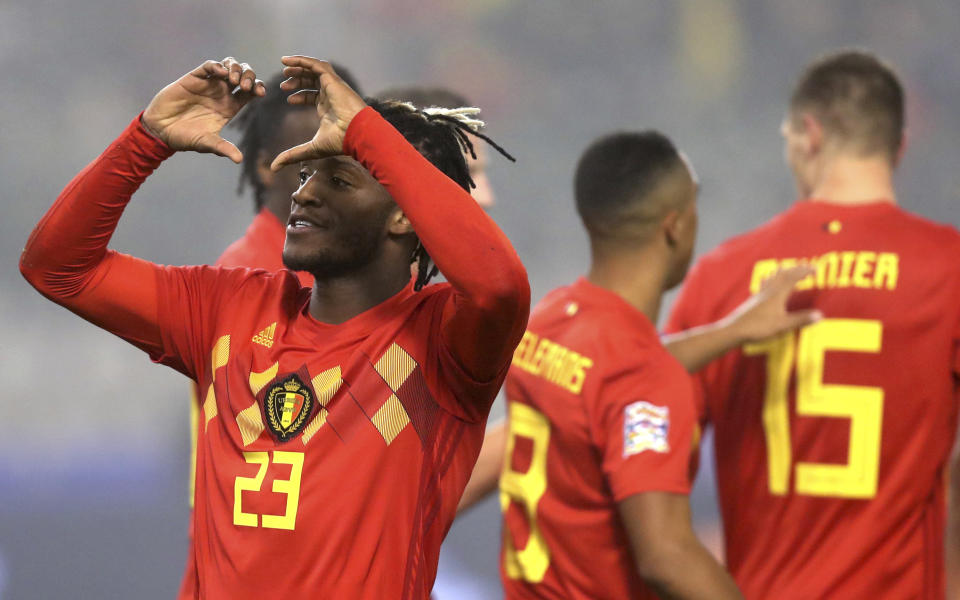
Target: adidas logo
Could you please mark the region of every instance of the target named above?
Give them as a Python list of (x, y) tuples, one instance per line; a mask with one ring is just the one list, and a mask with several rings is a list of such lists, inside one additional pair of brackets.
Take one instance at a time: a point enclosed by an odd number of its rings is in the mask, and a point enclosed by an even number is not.
[(275, 322), (270, 325), (261, 331), (252, 338), (252, 342), (262, 345), (268, 348), (271, 348), (274, 342), (274, 335), (277, 323)]

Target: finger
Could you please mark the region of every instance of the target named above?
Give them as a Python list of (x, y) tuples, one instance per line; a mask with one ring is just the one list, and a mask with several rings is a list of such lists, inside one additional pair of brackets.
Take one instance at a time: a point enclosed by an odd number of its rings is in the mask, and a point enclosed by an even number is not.
[(780, 270), (773, 277), (769, 279), (765, 287), (773, 294), (788, 294), (799, 282), (815, 273), (816, 269), (811, 265), (807, 264)]
[(217, 136), (215, 141), (205, 148), (209, 151), (216, 154), (230, 159), (235, 163), (240, 164), (243, 158), (242, 154), (234, 144), (218, 136)]
[(301, 90), (287, 97), (287, 101), (289, 104), (296, 105), (316, 105), (319, 97), (319, 92), (316, 90)]
[(240, 84), (240, 80), (243, 70), (242, 65), (233, 57), (225, 57), (222, 62), (229, 72), (227, 80), (230, 84), (235, 86)]
[(256, 78), (253, 93), (257, 96), (262, 97), (266, 95), (266, 91), (265, 84), (262, 80)]
[(241, 90), (248, 91), (252, 91), (254, 88), (256, 80), (256, 75), (254, 71), (248, 63), (241, 63), (241, 77), (239, 85)]
[(299, 145), (288, 149), (280, 153), (273, 161), (270, 166), (271, 170), (275, 172), (280, 170), (283, 166), (320, 157), (313, 147), (311, 141)]
[(800, 310), (791, 312), (786, 315), (787, 325), (784, 329), (785, 331), (800, 328), (815, 323), (823, 319), (824, 315), (820, 310)]
[(311, 57), (299, 55), (282, 57), (281, 62), (288, 67), (300, 67), (313, 74), (319, 78), (320, 84), (316, 87), (322, 87), (335, 80), (339, 81), (340, 79), (336, 72), (328, 61), (318, 59)]
[(316, 77), (298, 76), (293, 76), (283, 81), (280, 86), (282, 90), (287, 91), (302, 89), (319, 89), (319, 82)]
[(190, 74), (191, 75), (201, 78), (220, 77), (224, 77), (227, 75), (228, 71), (224, 65), (218, 61), (208, 60), (193, 70)]

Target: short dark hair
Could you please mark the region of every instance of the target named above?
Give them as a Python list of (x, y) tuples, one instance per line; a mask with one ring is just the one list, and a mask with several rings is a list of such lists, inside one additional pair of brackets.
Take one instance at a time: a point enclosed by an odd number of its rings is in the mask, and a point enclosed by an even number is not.
[(647, 199), (664, 179), (678, 168), (685, 168), (683, 160), (673, 143), (662, 133), (652, 130), (638, 132), (621, 132), (609, 134), (595, 140), (583, 153), (576, 168), (574, 188), (577, 211), (592, 236), (615, 235), (623, 226), (659, 217), (663, 209)]
[[(266, 151), (270, 154), (276, 154), (285, 148), (277, 147), (278, 137), (283, 121), (287, 114), (300, 110), (316, 110), (312, 105), (288, 105), (287, 98), (294, 92), (281, 90), (279, 85), (287, 78), (278, 73), (265, 82), (266, 93), (264, 97), (254, 100), (241, 111), (231, 122), (231, 126), (241, 129), (243, 133), (238, 146), (244, 157), (242, 163), (238, 189), (238, 193), (242, 193), (248, 183), (253, 190), (254, 205), (257, 212), (263, 207), (265, 187), (258, 174), (258, 162), (261, 151)], [(362, 94), (354, 77), (346, 68), (335, 63), (331, 63), (339, 76), (357, 93)]]
[(790, 99), (790, 108), (794, 117), (802, 111), (811, 111), (822, 124), (829, 135), (833, 135), (843, 143), (850, 146), (863, 156), (884, 152), (891, 160), (897, 156), (903, 139), (904, 121), (904, 90), (895, 71), (874, 54), (859, 50), (845, 50), (825, 55), (808, 65), (797, 81)]
[[(478, 138), (485, 141), (510, 160), (515, 159), (487, 136), (478, 132), (452, 114), (424, 112), (402, 101), (367, 98), (368, 104), (405, 137), (404, 138), (438, 169), (469, 193), (470, 189), (475, 186), (465, 159), (465, 154), (475, 155), (472, 138)], [(438, 272), (422, 244), (418, 244), (411, 261), (417, 261), (419, 270), (414, 289), (420, 290)]]
[(411, 86), (409, 87), (399, 87), (386, 89), (375, 95), (379, 98), (387, 100), (395, 100), (403, 102), (409, 102), (420, 108), (432, 107), (455, 108), (470, 106), (472, 105), (463, 95), (448, 88), (429, 86)]

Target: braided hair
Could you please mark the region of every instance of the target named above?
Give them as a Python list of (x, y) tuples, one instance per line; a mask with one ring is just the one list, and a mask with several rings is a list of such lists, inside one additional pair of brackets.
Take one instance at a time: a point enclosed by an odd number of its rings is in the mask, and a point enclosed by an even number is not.
[[(230, 125), (243, 131), (238, 147), (243, 155), (237, 193), (242, 194), (248, 185), (253, 189), (255, 211), (259, 212), (264, 207), (266, 187), (258, 173), (258, 162), (263, 151), (272, 156), (278, 153), (282, 148), (277, 147), (284, 118), (289, 114), (301, 110), (316, 110), (310, 105), (288, 105), (287, 98), (294, 92), (281, 90), (279, 85), (287, 78), (278, 72), (265, 83), (266, 95), (249, 104), (231, 121)], [(347, 69), (333, 62), (334, 68), (339, 76), (353, 89), (360, 93), (356, 81)]]
[[(515, 158), (487, 136), (478, 131), (485, 124), (477, 118), (480, 110), (474, 107), (465, 107), (450, 109), (435, 107), (420, 109), (408, 102), (367, 98), (367, 103), (404, 136), (407, 141), (438, 169), (469, 193), (476, 186), (470, 174), (464, 155), (469, 154), (476, 159), (472, 136), (484, 140), (510, 161), (515, 162)], [(422, 243), (418, 242), (410, 263), (417, 262), (419, 268), (414, 290), (419, 291), (439, 272)]]

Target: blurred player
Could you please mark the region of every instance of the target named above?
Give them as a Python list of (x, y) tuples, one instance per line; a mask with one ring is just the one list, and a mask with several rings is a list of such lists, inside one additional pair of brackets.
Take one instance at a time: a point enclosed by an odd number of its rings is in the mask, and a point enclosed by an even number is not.
[[(71, 183), (32, 234), (21, 260), (21, 272), (44, 294), (205, 385), (196, 479), (195, 546), (201, 598), (426, 598), (436, 572), (439, 549), (479, 449), (485, 418), (526, 320), (529, 292), (524, 270), (506, 239), (466, 192), (471, 182), (459, 146), (470, 143), (468, 127), (458, 120), (429, 116), (389, 102), (368, 107), (324, 62), (305, 57), (284, 57), (285, 89), (300, 89), (290, 101), (316, 105), (321, 124), (312, 140), (279, 154), (272, 167), (300, 162), (301, 187), (296, 192), (283, 253), (285, 266), (314, 274), (313, 290), (304, 289), (293, 274), (210, 267), (164, 267), (107, 250), (106, 244), (135, 188), (175, 149), (214, 152), (240, 162), (242, 154), (218, 133), (248, 100), (265, 92), (250, 68), (233, 60), (209, 61), (162, 90), (116, 142)], [(451, 283), (427, 286), (432, 258)], [(411, 259), (422, 265), (414, 281), (409, 277)]]
[(814, 598), (942, 598), (944, 594), (944, 473), (957, 424), (956, 377), (960, 370), (960, 236), (955, 229), (913, 215), (897, 207), (892, 178), (904, 145), (904, 95), (896, 73), (870, 53), (843, 50), (809, 64), (794, 87), (783, 128), (787, 158), (802, 200), (764, 226), (728, 241), (702, 258), (691, 272), (672, 313), (669, 329), (682, 330), (712, 321), (758, 289), (780, 267), (806, 263), (817, 270), (797, 286), (826, 318), (806, 329), (737, 350), (708, 366), (699, 377), (705, 397), (700, 416), (714, 426), (719, 493), (730, 569), (747, 598), (807, 599)]
[[(242, 193), (248, 185), (252, 190), (256, 214), (243, 236), (232, 243), (216, 261), (216, 266), (259, 268), (274, 272), (283, 269), (282, 256), (286, 226), (291, 208), (291, 196), (300, 187), (299, 174), (296, 165), (287, 166), (275, 172), (270, 169), (272, 159), (283, 150), (310, 140), (320, 126), (316, 107), (286, 102), (292, 92), (281, 90), (280, 85), (286, 78), (279, 72), (264, 84), (265, 95), (257, 101), (249, 104), (231, 121), (231, 125), (244, 130), (239, 148), (243, 155), (238, 192)], [(196, 452), (202, 392), (192, 381), (190, 408), (191, 440), (189, 498), (191, 510), (194, 504), (194, 484)], [(196, 566), (193, 548), (193, 526), (191, 520), (186, 567), (178, 598), (184, 600), (195, 597), (197, 588)], [(352, 89), (362, 96), (356, 81), (347, 69), (336, 63), (331, 63), (339, 77)], [(305, 270), (295, 273), (304, 287), (312, 287), (313, 277)]]
[[(575, 191), (577, 208), (590, 238), (592, 260), (589, 275), (548, 294), (538, 305), (515, 355), (506, 385), (509, 428), (499, 494), (505, 519), (501, 571), (507, 598), (618, 599), (654, 597), (720, 599), (741, 597), (731, 578), (700, 543), (692, 529), (688, 499), (690, 458), (698, 438), (692, 383), (683, 366), (661, 345), (655, 326), (663, 292), (681, 282), (691, 257), (697, 226), (696, 204), (697, 184), (689, 166), (667, 138), (655, 132), (613, 134), (598, 140), (585, 151), (576, 170)], [(807, 272), (781, 274), (764, 296), (721, 323), (676, 342), (686, 356), (710, 357), (759, 331), (766, 336), (807, 322), (814, 314), (786, 314), (784, 307), (793, 284)]]

